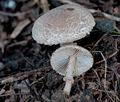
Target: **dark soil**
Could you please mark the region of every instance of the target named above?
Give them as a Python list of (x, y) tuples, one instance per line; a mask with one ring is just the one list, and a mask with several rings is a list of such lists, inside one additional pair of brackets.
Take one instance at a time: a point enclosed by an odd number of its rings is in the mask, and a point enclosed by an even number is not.
[[(40, 4), (41, 0), (0, 0), (0, 102), (120, 102), (120, 42), (120, 21), (110, 19), (106, 18), (101, 12), (104, 12), (111, 15), (111, 16), (115, 16), (120, 18), (120, 0), (72, 0), (75, 2), (84, 6), (89, 9), (99, 10), (97, 13), (92, 13), (96, 21), (96, 25), (92, 31), (87, 37), (77, 41), (75, 41), (78, 45), (82, 46), (87, 49), (90, 50), (94, 58), (94, 64), (92, 68), (83, 75), (79, 76), (80, 77), (75, 77), (75, 82), (72, 87), (71, 92), (69, 97), (65, 97), (62, 93), (62, 90), (65, 84), (63, 80), (63, 76), (56, 73), (52, 68), (50, 64), (50, 57), (55, 50), (61, 46), (59, 45), (49, 46), (38, 44), (32, 39), (31, 32), (34, 21), (41, 15), (44, 14), (45, 9), (41, 3)], [(54, 8), (63, 4), (57, 0), (47, 0), (49, 5), (49, 10)]]

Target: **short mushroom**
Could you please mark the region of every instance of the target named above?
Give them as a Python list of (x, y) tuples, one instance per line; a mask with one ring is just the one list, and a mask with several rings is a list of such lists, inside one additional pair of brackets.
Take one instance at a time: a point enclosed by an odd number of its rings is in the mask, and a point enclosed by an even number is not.
[(93, 58), (90, 52), (84, 48), (81, 47), (76, 45), (66, 45), (62, 47), (61, 47), (58, 49), (52, 54), (51, 61), (52, 68), (61, 75), (65, 76), (64, 79), (65, 82), (66, 80), (66, 84), (64, 88), (64, 93), (67, 95), (69, 95), (71, 88), (72, 84), (74, 81), (73, 77), (76, 76), (78, 76), (82, 74), (91, 68), (93, 64)]
[[(38, 43), (48, 45), (53, 45), (60, 44), (64, 45), (64, 46), (55, 51), (52, 56), (51, 60), (51, 64), (54, 70), (55, 70), (62, 75), (66, 76), (65, 77), (64, 79), (66, 82), (66, 86), (65, 84), (64, 92), (68, 95), (69, 95), (72, 83), (74, 82), (73, 77), (81, 74), (89, 69), (92, 65), (93, 61), (92, 56), (90, 53), (90, 52), (83, 48), (76, 45), (71, 44), (72, 42), (80, 39), (85, 37), (86, 35), (90, 33), (95, 24), (94, 18), (88, 10), (82, 6), (77, 4), (65, 4), (67, 5), (63, 5), (51, 10), (37, 19), (33, 25), (32, 34), (33, 39), (37, 41)], [(65, 45), (66, 43), (70, 45)], [(86, 68), (82, 67), (85, 66), (86, 66)], [(74, 51), (79, 50), (76, 52)], [(60, 59), (64, 58), (63, 59), (63, 60)], [(63, 66), (66, 65), (68, 66)]]

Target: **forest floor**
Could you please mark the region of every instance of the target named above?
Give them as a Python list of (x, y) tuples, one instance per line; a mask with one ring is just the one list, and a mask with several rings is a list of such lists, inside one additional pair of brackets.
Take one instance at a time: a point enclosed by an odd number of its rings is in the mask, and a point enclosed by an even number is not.
[(89, 50), (92, 54), (94, 58), (94, 64), (92, 68), (88, 71), (79, 77), (75, 77), (75, 82), (72, 87), (71, 92), (69, 97), (65, 97), (62, 93), (63, 88), (65, 84), (63, 80), (63, 76), (60, 75), (53, 70), (50, 64), (50, 57), (55, 50), (61, 46), (58, 45), (49, 46), (38, 44), (32, 39), (32, 34), (31, 32), (34, 21), (40, 16), (50, 10), (65, 3), (70, 3), (70, 0), (59, 0), (61, 1), (55, 0), (0, 0), (0, 102), (120, 102), (120, 4), (119, 0), (74, 0), (72, 1), (82, 5), (90, 10), (95, 18), (96, 24), (90, 35), (82, 39), (75, 42), (79, 45)]

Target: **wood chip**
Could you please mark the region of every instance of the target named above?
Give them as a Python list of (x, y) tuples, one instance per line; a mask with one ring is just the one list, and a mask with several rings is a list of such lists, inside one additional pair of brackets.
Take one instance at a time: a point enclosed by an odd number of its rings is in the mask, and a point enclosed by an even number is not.
[(22, 21), (18, 23), (18, 24), (10, 36), (11, 39), (15, 39), (21, 32), (29, 23), (30, 25), (30, 20), (28, 19), (26, 19)]
[(48, 2), (48, 0), (41, 0), (41, 5), (44, 13), (47, 13), (45, 12), (49, 11), (49, 6), (50, 6)]
[(1, 89), (0, 91), (0, 95), (4, 94), (5, 93), (5, 89)]
[(15, 78), (13, 77), (9, 77), (1, 81), (1, 84), (4, 84), (9, 83), (15, 81)]

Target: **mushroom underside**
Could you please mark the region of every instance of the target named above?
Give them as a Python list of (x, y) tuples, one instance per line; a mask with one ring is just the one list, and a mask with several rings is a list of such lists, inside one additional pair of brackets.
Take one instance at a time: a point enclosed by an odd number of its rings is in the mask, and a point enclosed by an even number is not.
[(69, 62), (69, 57), (75, 54), (77, 50), (76, 60), (74, 69), (73, 76), (78, 76), (85, 72), (91, 68), (93, 64), (93, 58), (90, 52), (82, 47), (75, 45), (66, 45), (68, 46), (64, 46), (56, 50), (53, 54), (51, 58), (51, 64), (53, 69), (60, 74), (64, 76), (65, 76), (68, 62)]

